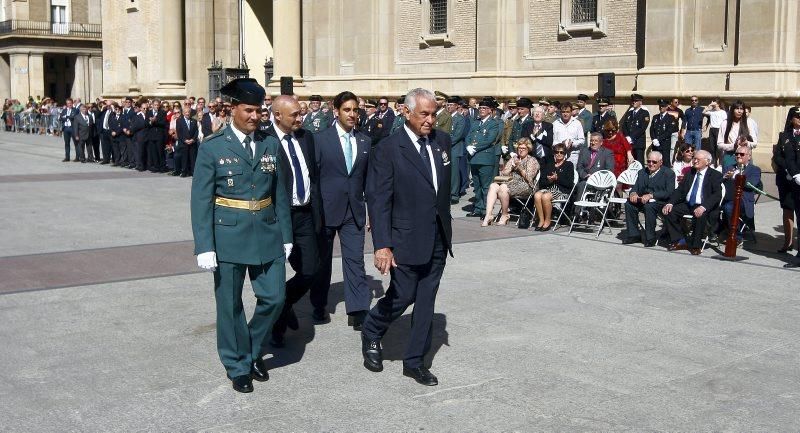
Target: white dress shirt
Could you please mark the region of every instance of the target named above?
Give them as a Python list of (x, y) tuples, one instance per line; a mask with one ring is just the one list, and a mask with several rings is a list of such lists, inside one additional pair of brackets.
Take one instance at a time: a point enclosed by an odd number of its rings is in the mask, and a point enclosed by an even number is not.
[[(695, 201), (694, 201), (697, 205), (701, 205), (702, 201), (703, 184), (702, 184), (705, 179), (705, 176), (709, 168), (707, 167), (701, 171), (697, 173), (693, 179), (692, 185), (690, 185), (689, 191), (686, 196), (686, 202), (689, 203), (691, 198), (691, 192), (695, 182), (699, 182), (699, 183), (695, 197)], [(698, 174), (701, 176), (699, 180), (697, 178)]]
[[(427, 136), (425, 138), (427, 144), (426, 148), (431, 169), (433, 184), (435, 190), (438, 194), (438, 177), (430, 141)], [(418, 155), (421, 147), (418, 141), (421, 137), (416, 135), (413, 131), (410, 130), (408, 126), (404, 123), (404, 128), (408, 136), (414, 145), (417, 153)]]
[[(731, 124), (731, 129), (728, 135), (728, 143), (725, 143), (725, 130), (727, 127), (727, 123), (723, 123), (720, 128), (717, 141), (718, 148), (724, 151), (729, 152), (733, 151), (736, 145), (737, 136), (739, 136), (740, 122), (735, 122)], [(753, 118), (747, 118), (747, 123), (749, 134), (753, 141), (748, 141), (747, 144), (751, 149), (757, 147), (758, 135), (758, 129)]]
[[(357, 159), (358, 154), (357, 147), (355, 140), (355, 129), (351, 129), (350, 133), (350, 144), (352, 151), (352, 167), (354, 167)], [(335, 125), (342, 149), (343, 155), (347, 154), (345, 147), (345, 143), (343, 137), (347, 132), (341, 126), (337, 121)]]
[(301, 173), (304, 185), (305, 197), (298, 197), (297, 185), (295, 181), (296, 175), (294, 164), (291, 163), (291, 156), (289, 150), (288, 144), (285, 139), (286, 134), (279, 128), (275, 126), (275, 130), (284, 152), (288, 160), (292, 173), (292, 206), (302, 206), (310, 203), (310, 179), (309, 170), (305, 158), (298, 141), (294, 135), (291, 135), (291, 142), (300, 164)]
[(234, 134), (240, 142), (244, 149), (246, 150), (247, 148), (244, 142), (245, 137), (250, 137), (251, 141), (251, 149), (252, 155), (251, 157), (255, 158), (255, 142), (253, 133), (247, 134), (241, 131), (236, 128), (233, 122), (231, 121), (230, 126)]
[(585, 146), (585, 137), (582, 124), (576, 117), (572, 117), (566, 125), (560, 117), (553, 122), (553, 144), (561, 143), (565, 140), (570, 139), (572, 140), (572, 145), (571, 149), (568, 149), (569, 154), (568, 159), (576, 166), (581, 147)]

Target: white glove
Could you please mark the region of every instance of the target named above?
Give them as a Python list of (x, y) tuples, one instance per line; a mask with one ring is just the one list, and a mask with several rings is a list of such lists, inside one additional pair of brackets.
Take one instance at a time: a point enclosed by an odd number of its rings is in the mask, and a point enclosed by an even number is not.
[(624, 137), (626, 138), (626, 139), (629, 143), (630, 144), (634, 143), (633, 142), (631, 137), (629, 136)]
[(501, 145), (501, 150), (503, 154), (508, 153), (508, 151), (509, 149), (507, 145), (503, 145), (502, 147)]
[(212, 272), (215, 271), (218, 265), (217, 263), (216, 254), (213, 250), (209, 252), (205, 252), (197, 255), (197, 266), (204, 270)]
[(656, 147), (660, 147), (660, 143), (658, 139), (653, 139), (652, 142), (653, 146)]
[(466, 147), (467, 152), (472, 156), (473, 155), (476, 153), (476, 148), (474, 145), (470, 145)]
[(288, 258), (290, 256), (293, 246), (293, 244), (291, 243), (285, 243), (287, 244), (283, 244), (285, 255)]
[(796, 184), (800, 185), (800, 174), (796, 174), (798, 175), (794, 175), (793, 178)]
[(517, 153), (513, 152), (511, 152), (510, 155), (512, 158), (516, 158), (518, 156)]

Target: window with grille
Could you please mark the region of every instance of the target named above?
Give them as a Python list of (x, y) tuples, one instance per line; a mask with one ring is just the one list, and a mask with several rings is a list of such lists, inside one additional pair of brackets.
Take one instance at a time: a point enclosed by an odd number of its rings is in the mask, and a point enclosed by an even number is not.
[(441, 34), (447, 32), (447, 0), (430, 0), (430, 7), (429, 28), (430, 34)]
[(588, 23), (597, 21), (597, 0), (572, 0), (570, 19), (572, 23)]

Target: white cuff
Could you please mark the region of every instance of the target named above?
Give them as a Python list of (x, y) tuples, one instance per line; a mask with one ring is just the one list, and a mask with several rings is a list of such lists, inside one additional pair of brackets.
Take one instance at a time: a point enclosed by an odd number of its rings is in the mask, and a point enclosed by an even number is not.
[(197, 255), (197, 265), (202, 269), (208, 271), (214, 271), (218, 265), (216, 257), (216, 253), (213, 251), (205, 252)]

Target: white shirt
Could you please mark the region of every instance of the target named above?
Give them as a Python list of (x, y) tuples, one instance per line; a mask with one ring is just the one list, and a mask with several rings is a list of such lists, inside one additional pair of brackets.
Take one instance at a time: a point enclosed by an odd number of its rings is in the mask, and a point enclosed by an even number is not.
[[(350, 134), (349, 144), (352, 150), (352, 167), (354, 167), (358, 156), (357, 146), (355, 142), (355, 129), (351, 129)], [(341, 126), (338, 121), (335, 124), (342, 148), (343, 154), (346, 155), (347, 153), (345, 146), (345, 141), (343, 136), (347, 133)]]
[[(437, 172), (431, 146), (430, 140), (426, 136), (425, 138), (427, 145), (426, 147), (428, 155), (428, 159), (430, 164), (434, 189), (438, 194), (438, 179)], [(408, 136), (414, 145), (418, 155), (421, 147), (418, 141), (421, 137), (416, 135), (413, 131), (410, 130), (408, 126), (404, 123), (404, 128)]]
[(724, 110), (718, 109), (720, 110), (712, 110), (707, 113), (709, 117), (709, 128), (721, 128), (721, 126), (727, 119), (727, 112)]
[(244, 142), (245, 137), (249, 136), (251, 140), (251, 147), (252, 157), (255, 158), (255, 148), (254, 133), (246, 134), (236, 128), (233, 122), (231, 121), (230, 126), (235, 135), (240, 142), (244, 149), (246, 150), (247, 148)]
[(566, 125), (560, 117), (553, 122), (553, 144), (561, 143), (565, 140), (570, 139), (572, 140), (572, 145), (571, 149), (568, 149), (569, 155), (568, 160), (576, 166), (581, 147), (585, 145), (585, 137), (582, 124), (576, 117), (572, 117)]
[[(690, 187), (686, 197), (686, 202), (689, 203), (690, 201), (692, 189), (695, 182), (699, 182), (695, 198), (695, 203), (699, 206), (702, 202), (702, 188), (703, 190), (702, 182), (704, 181), (707, 170), (708, 172), (708, 167), (707, 167), (696, 174)], [(699, 178), (698, 180), (698, 176), (702, 176)]]
[[(723, 123), (720, 129), (717, 142), (718, 148), (724, 151), (729, 152), (733, 151), (736, 144), (737, 137), (739, 136), (739, 122), (735, 122), (731, 124), (731, 129), (728, 135), (728, 143), (725, 143), (725, 130), (727, 127), (727, 123)], [(749, 131), (749, 134), (753, 141), (746, 142), (751, 149), (757, 147), (758, 133), (757, 126), (752, 118), (747, 118), (747, 123)]]
[(300, 164), (301, 173), (304, 185), (305, 197), (298, 197), (297, 185), (294, 181), (296, 177), (295, 165), (291, 163), (291, 156), (289, 150), (288, 144), (285, 139), (286, 135), (280, 128), (276, 127), (274, 128), (283, 148), (284, 153), (289, 161), (292, 172), (293, 185), (292, 204), (294, 206), (300, 206), (308, 204), (310, 200), (310, 196), (309, 192), (310, 188), (310, 179), (308, 167), (298, 141), (292, 134), (291, 138), (291, 142)]

